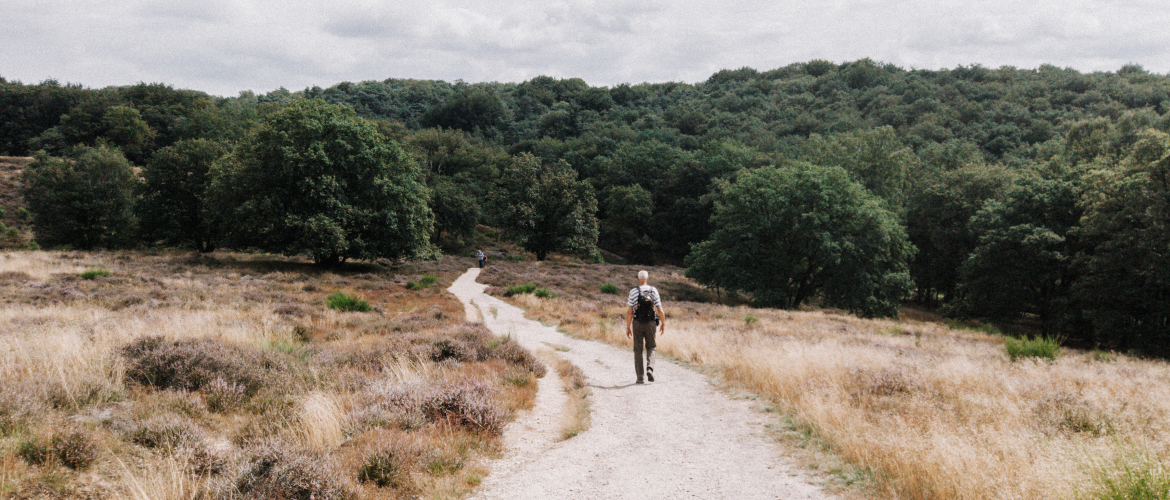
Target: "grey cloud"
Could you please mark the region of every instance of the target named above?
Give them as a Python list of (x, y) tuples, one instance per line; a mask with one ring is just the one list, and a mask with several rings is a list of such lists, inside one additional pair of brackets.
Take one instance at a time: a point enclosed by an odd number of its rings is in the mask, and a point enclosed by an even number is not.
[(435, 0), (424, 2), (273, 0), (208, 0), (203, 2), (11, 0), (5, 7), (8, 29), (0, 32), (0, 75), (33, 83), (49, 77), (98, 87), (154, 80), (231, 96), (244, 89), (263, 91), (282, 86), (293, 89), (352, 80), (404, 77), (476, 81), (520, 81), (540, 74), (582, 78), (594, 85), (666, 80), (701, 81), (718, 69), (745, 66), (768, 69), (819, 57), (840, 62), (867, 57), (908, 67), (935, 68), (977, 63), (989, 66), (1034, 67), (1046, 63), (1088, 71), (1115, 68), (1134, 61), (1155, 72), (1170, 71), (1170, 37), (1162, 28), (1170, 19), (1170, 6), (1154, 0), (981, 0), (957, 1), (901, 0), (742, 0), (726, 5), (696, 0), (479, 0)]

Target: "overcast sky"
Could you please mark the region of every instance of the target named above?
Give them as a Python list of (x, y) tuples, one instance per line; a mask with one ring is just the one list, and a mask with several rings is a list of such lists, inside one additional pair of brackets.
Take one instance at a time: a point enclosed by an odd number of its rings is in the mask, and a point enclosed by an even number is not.
[(0, 77), (32, 84), (49, 78), (94, 87), (155, 81), (230, 97), (245, 89), (263, 93), (282, 86), (295, 91), (314, 85), (326, 87), (339, 82), (401, 78), (518, 82), (540, 75), (582, 78), (592, 85), (669, 81), (700, 82), (719, 69), (749, 66), (763, 71), (816, 58), (842, 63), (867, 57), (907, 68), (937, 69), (974, 64), (1034, 68), (1046, 63), (1086, 71), (1113, 71), (1130, 62), (1162, 75), (1170, 70), (1170, 4), (1163, 0), (751, 0), (722, 3), (686, 0), (501, 1), (497, 0), (408, 2), (287, 0), (279, 1), (216, 0), (122, 1), (98, 0), (4, 0), (0, 48)]

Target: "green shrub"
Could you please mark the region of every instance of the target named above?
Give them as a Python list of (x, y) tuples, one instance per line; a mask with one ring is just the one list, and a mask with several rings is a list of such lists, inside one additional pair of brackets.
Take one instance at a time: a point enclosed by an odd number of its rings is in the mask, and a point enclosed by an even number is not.
[(551, 292), (551, 291), (544, 287), (540, 287), (533, 291), (533, 295), (539, 298), (554, 298), (556, 297), (555, 293)]
[(0, 208), (0, 218), (5, 218), (7, 217), (7, 213), (1, 206)]
[(530, 283), (509, 287), (506, 289), (504, 294), (507, 298), (515, 295), (533, 293), (537, 289), (537, 285)]
[(92, 280), (98, 277), (107, 277), (111, 275), (110, 271), (102, 267), (90, 267), (83, 271), (80, 275), (81, 279)]
[(609, 294), (613, 294), (615, 295), (619, 293), (619, 290), (616, 285), (614, 285), (611, 283), (608, 283), (601, 285), (600, 289), (601, 293)]
[(425, 288), (437, 282), (438, 279), (436, 275), (426, 274), (417, 282), (412, 281), (408, 281), (406, 287), (412, 290), (417, 290)]
[(19, 207), (17, 211), (17, 218), (23, 221), (27, 221), (31, 219), (31, 212), (27, 208), (23, 207)]
[(1012, 362), (1022, 358), (1031, 357), (1050, 359), (1055, 359), (1060, 347), (1059, 339), (1051, 337), (1040, 337), (1038, 336), (1031, 339), (1025, 338), (1009, 338), (1005, 339), (1005, 349)]
[(368, 302), (358, 297), (347, 295), (339, 291), (328, 297), (327, 302), (327, 307), (343, 312), (369, 312), (371, 308)]
[(744, 320), (747, 325), (751, 325), (758, 322), (758, 318), (754, 317), (755, 316), (747, 315), (749, 316), (745, 316)]

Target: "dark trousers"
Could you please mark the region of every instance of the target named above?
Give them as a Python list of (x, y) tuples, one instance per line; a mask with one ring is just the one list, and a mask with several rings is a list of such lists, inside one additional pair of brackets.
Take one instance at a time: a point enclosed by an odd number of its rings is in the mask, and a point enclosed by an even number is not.
[(478, 259), (479, 267), (482, 268), (485, 266), (486, 259)]
[(633, 338), (633, 346), (635, 361), (635, 369), (638, 381), (642, 381), (644, 373), (643, 358), (643, 347), (645, 350), (645, 367), (652, 369), (653, 365), (653, 356), (656, 345), (655, 342), (655, 336), (657, 328), (657, 323), (653, 320), (646, 321), (638, 320), (633, 320), (632, 328)]

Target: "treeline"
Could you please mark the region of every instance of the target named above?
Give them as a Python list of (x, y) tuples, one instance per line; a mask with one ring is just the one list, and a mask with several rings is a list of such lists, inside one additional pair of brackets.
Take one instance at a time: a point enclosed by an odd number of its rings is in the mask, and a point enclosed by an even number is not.
[[(361, 237), (362, 251), (349, 251), (350, 233), (400, 209), (364, 209), (379, 217), (286, 215), (298, 205), (240, 198), (279, 181), (261, 180), (258, 173), (296, 163), (283, 155), (308, 139), (275, 147), (288, 110), (302, 107), (355, 120), (371, 150), (402, 148), (390, 178), (427, 202), (416, 209), (415, 243), (393, 253), (398, 256), (422, 255), (471, 237), (478, 222), (502, 227), (542, 258), (551, 250), (595, 256), (597, 245), (638, 262), (685, 262), (691, 275), (712, 286), (749, 293), (758, 303), (792, 308), (811, 301), (867, 315), (893, 315), (904, 298), (943, 307), (949, 315), (1023, 324), (1083, 345), (1170, 355), (1170, 188), (1167, 184), (1170, 79), (1131, 65), (1111, 73), (1085, 73), (1048, 66), (1035, 69), (966, 67), (937, 71), (901, 69), (866, 59), (843, 64), (815, 60), (762, 72), (749, 68), (720, 71), (701, 84), (671, 83), (591, 87), (581, 80), (540, 77), (521, 83), (475, 83), (391, 79), (222, 98), (156, 84), (94, 90), (69, 85), (0, 83), (0, 153), (51, 155), (76, 159), (123, 155), (129, 165), (126, 210), (135, 228), (120, 239), (72, 244), (189, 244), (204, 251), (220, 244), (265, 246), (261, 233), (292, 235), (290, 227), (313, 228), (311, 241), (272, 246), (327, 261), (376, 256), (391, 238)], [(206, 207), (184, 227), (212, 222), (214, 241), (175, 237), (178, 220), (150, 201), (178, 199), (150, 177), (170, 170), (201, 179), (189, 191)], [(368, 178), (339, 179), (327, 167), (306, 171), (320, 180), (288, 186), (285, 197), (320, 196), (320, 207), (344, 207), (374, 195), (350, 195), (342, 187)], [(293, 155), (337, 166), (322, 145)], [(200, 147), (207, 169), (179, 166)], [(306, 249), (331, 241), (319, 255)]]

